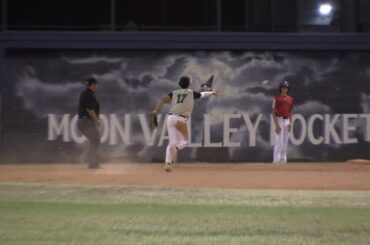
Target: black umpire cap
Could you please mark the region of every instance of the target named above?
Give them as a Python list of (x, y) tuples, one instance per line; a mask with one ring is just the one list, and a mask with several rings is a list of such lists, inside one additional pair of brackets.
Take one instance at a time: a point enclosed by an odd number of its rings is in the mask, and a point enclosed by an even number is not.
[(88, 77), (90, 78), (86, 79), (86, 85), (89, 86), (93, 84), (97, 84), (99, 82), (93, 77)]

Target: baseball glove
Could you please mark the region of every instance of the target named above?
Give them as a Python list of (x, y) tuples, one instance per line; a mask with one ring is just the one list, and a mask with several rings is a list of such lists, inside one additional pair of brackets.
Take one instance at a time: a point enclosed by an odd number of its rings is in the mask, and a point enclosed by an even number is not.
[(155, 112), (153, 112), (150, 114), (149, 125), (152, 130), (158, 127), (158, 120), (157, 113)]
[(212, 91), (213, 83), (214, 75), (212, 75), (205, 83), (201, 84), (201, 86), (200, 91), (203, 92)]

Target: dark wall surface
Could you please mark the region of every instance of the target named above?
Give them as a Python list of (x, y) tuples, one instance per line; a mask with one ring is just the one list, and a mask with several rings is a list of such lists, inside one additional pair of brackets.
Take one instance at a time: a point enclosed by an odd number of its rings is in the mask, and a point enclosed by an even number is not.
[[(370, 60), (369, 51), (358, 51), (349, 49), (325, 51), (321, 49), (303, 50), (282, 50), (257, 49), (238, 49), (231, 45), (232, 49), (192, 49), (183, 47), (178, 49), (133, 49), (116, 47), (112, 49), (107, 45), (98, 49), (89, 48), (93, 43), (88, 41), (85, 48), (51, 48), (52, 41), (48, 40), (50, 47), (42, 49), (36, 47), (31, 38), (10, 44), (8, 35), (5, 57), (5, 73), (1, 87), (2, 99), (2, 162), (83, 162), (81, 153), (87, 146), (76, 127), (77, 98), (84, 88), (83, 80), (92, 75), (99, 80), (98, 95), (102, 105), (102, 154), (106, 161), (163, 161), (167, 135), (163, 122), (168, 107), (163, 108), (159, 128), (153, 132), (148, 129), (147, 117), (161, 97), (177, 87), (177, 81), (182, 74), (192, 77), (192, 88), (198, 90), (201, 84), (214, 75), (215, 89), (221, 91), (218, 97), (197, 101), (193, 112), (191, 144), (180, 155), (180, 161), (271, 161), (273, 130), (270, 116), (273, 96), (277, 94), (278, 81), (287, 80), (291, 83), (291, 94), (295, 100), (293, 131), (288, 153), (288, 159), (315, 161), (342, 161), (353, 158), (369, 158), (370, 124)], [(199, 41), (202, 45), (207, 42)]]

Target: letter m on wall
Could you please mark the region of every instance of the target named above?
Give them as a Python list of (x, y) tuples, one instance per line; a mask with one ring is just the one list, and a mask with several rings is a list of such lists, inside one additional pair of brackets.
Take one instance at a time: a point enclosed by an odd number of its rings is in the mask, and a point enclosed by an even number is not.
[(56, 140), (59, 135), (63, 135), (62, 136), (63, 141), (68, 142), (70, 141), (69, 133), (70, 119), (70, 114), (64, 114), (58, 122), (58, 118), (59, 117), (54, 114), (49, 114), (48, 117), (48, 140)]

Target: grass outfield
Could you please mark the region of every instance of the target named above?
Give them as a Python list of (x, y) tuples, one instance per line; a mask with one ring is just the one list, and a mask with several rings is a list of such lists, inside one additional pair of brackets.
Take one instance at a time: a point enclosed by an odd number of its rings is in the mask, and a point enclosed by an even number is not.
[(117, 244), (370, 244), (370, 191), (296, 191), (205, 189), (102, 186), (17, 184), (0, 184), (0, 244)]

